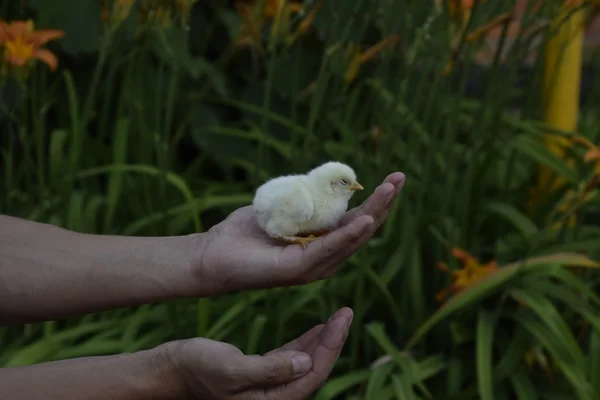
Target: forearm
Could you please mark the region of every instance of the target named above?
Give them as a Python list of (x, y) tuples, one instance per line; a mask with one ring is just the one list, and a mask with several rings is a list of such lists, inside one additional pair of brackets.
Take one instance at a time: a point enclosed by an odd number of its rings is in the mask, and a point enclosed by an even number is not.
[(32, 322), (51, 319), (56, 319), (114, 308), (144, 304), (172, 298), (203, 295), (194, 280), (191, 263), (194, 258), (193, 253), (202, 251), (202, 234), (176, 237), (134, 237), (87, 235), (66, 230), (50, 225), (37, 223), (0, 215), (0, 324)]
[(0, 369), (0, 384), (2, 399), (9, 400), (53, 400), (64, 399), (95, 400), (180, 399), (181, 393), (176, 380), (170, 370), (170, 364), (166, 354), (157, 348), (136, 353), (113, 356), (93, 357), (44, 363), (31, 366)]

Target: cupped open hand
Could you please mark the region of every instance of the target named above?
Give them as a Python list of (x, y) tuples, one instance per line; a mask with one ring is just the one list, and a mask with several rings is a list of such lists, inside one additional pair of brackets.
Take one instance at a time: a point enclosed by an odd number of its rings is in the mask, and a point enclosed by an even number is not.
[(264, 400), (275, 399), (298, 400), (307, 398), (323, 385), (330, 374), (347, 338), (353, 314), (350, 308), (342, 308), (332, 315), (325, 325), (317, 325), (296, 339), (279, 348), (262, 355), (245, 355), (234, 346), (221, 342), (200, 338), (196, 338), (173, 342), (163, 345), (171, 364), (170, 373), (173, 391), (186, 399), (217, 400), (221, 399), (238, 400)]
[(363, 204), (348, 211), (341, 220), (334, 231), (310, 243), (306, 249), (297, 244), (291, 245), (277, 241), (269, 237), (257, 224), (253, 208), (249, 206), (241, 208), (232, 213), (225, 220), (211, 228), (207, 233), (204, 248), (199, 259), (195, 263), (207, 278), (223, 292), (235, 290), (277, 287), (307, 283), (332, 276), (340, 265), (368, 241), (385, 220), (405, 181), (405, 174), (396, 172), (387, 176), (384, 181)]

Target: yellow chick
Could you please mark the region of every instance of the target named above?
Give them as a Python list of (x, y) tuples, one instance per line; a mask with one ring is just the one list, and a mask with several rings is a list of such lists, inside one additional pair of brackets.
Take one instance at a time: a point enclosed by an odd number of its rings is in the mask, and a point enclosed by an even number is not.
[[(347, 210), (349, 200), (356, 191), (365, 189), (357, 181), (356, 175), (352, 168), (339, 162), (328, 162), (304, 174), (288, 175), (279, 177), (269, 180), (257, 189), (253, 201), (253, 205), (257, 218), (258, 224), (270, 237), (294, 244), (300, 244), (305, 248), (320, 235), (330, 232)], [(308, 234), (308, 237), (298, 236)]]

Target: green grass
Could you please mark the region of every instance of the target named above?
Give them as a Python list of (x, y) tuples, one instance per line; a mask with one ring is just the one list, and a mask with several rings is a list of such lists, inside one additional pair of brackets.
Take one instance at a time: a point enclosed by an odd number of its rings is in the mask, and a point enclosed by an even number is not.
[[(449, 55), (450, 19), (446, 13), (436, 16), (429, 1), (329, 1), (319, 10), (312, 30), (288, 47), (283, 38), (269, 42), (269, 26), (264, 26), (265, 55), (230, 47), (241, 21), (232, 8), (216, 9), (199, 1), (192, 11), (189, 28), (151, 26), (136, 35), (135, 15), (103, 36), (98, 2), (87, 0), (76, 6), (57, 0), (29, 2), (40, 28), (65, 29), (66, 37), (48, 46), (60, 56), (61, 69), (54, 74), (37, 64), (22, 89), (5, 79), (0, 118), (2, 155), (0, 212), (57, 225), (81, 232), (136, 235), (177, 235), (206, 230), (236, 208), (251, 203), (253, 188), (271, 176), (302, 171), (332, 158), (353, 165), (367, 193), (357, 195), (352, 205), (358, 204), (392, 171), (403, 171), (408, 177), (403, 193), (376, 237), (329, 280), (299, 287), (252, 291), (206, 299), (181, 300), (19, 327), (0, 328), (0, 366), (13, 366), (81, 356), (136, 351), (175, 339), (197, 335), (231, 343), (250, 353), (264, 353), (323, 321), (340, 306), (351, 306), (356, 313), (348, 342), (331, 377), (315, 399), (597, 399), (600, 388), (598, 275), (593, 268), (574, 275), (572, 266), (582, 260), (555, 254), (580, 252), (599, 259), (598, 199), (577, 208), (578, 224), (573, 228), (551, 231), (560, 194), (549, 196), (529, 215), (525, 208), (539, 163), (549, 167), (576, 188), (590, 176), (591, 166), (581, 163), (571, 166), (547, 152), (540, 142), (543, 134), (556, 134), (540, 123), (540, 56), (531, 78), (516, 86), (520, 63), (533, 37), (526, 32), (515, 41), (503, 64), (497, 59), (480, 73), (480, 97), (467, 95), (467, 79), (476, 69), (469, 57), (479, 44), (464, 44), (464, 60), (450, 77), (441, 74)], [(461, 247), (484, 261), (495, 259), (501, 265), (515, 263), (440, 307), (434, 295), (451, 282), (435, 266), (441, 260), (456, 268), (450, 248)], [(402, 41), (361, 66), (357, 79), (349, 84), (344, 83), (348, 43), (361, 43), (363, 50), (395, 33)], [(581, 117), (581, 134), (594, 139), (600, 102), (591, 94)], [(476, 7), (470, 26), (477, 27), (511, 6), (498, 1)], [(552, 380), (539, 367), (529, 368), (523, 359), (526, 352), (539, 347), (553, 364)], [(23, 19), (18, 6), (8, 5), (2, 9), (5, 19)], [(522, 264), (517, 261), (546, 255), (550, 258)]]

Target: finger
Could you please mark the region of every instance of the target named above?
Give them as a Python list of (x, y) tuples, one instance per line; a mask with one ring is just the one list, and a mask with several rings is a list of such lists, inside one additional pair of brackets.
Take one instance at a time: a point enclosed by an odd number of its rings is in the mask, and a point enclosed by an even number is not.
[(360, 237), (355, 240), (347, 242), (339, 251), (328, 258), (321, 263), (319, 263), (316, 270), (314, 270), (314, 274), (321, 279), (325, 279), (333, 276), (338, 268), (349, 258), (368, 242), (373, 235), (376, 229), (372, 226), (371, 229), (367, 229)]
[(293, 381), (301, 377), (311, 371), (312, 365), (311, 357), (306, 353), (295, 351), (279, 351), (266, 356), (254, 355), (244, 356), (233, 368), (232, 375), (247, 382), (245, 389), (264, 387), (271, 387), (283, 385)]
[(316, 378), (318, 382), (323, 382), (329, 375), (346, 341), (353, 316), (353, 312), (350, 308), (346, 307), (338, 311), (336, 317), (329, 321), (326, 327), (319, 337), (319, 340), (314, 350), (310, 353), (313, 363), (312, 370), (317, 376)]
[(267, 356), (276, 352), (284, 351), (288, 350), (299, 351), (305, 351), (305, 349), (321, 332), (325, 326), (323, 323), (312, 328), (299, 337), (287, 343), (282, 346), (267, 353), (263, 356)]
[(324, 325), (323, 324), (324, 328), (319, 335), (318, 335), (309, 343), (306, 346), (303, 350), (306, 353), (310, 355), (314, 353), (315, 350), (321, 341), (321, 334), (324, 334), (326, 328), (331, 325), (333, 321), (339, 318), (342, 314), (347, 312), (345, 307), (341, 309), (337, 310), (334, 314), (333, 313)]
[(379, 187), (359, 211), (363, 215), (371, 215), (375, 222), (371, 228), (364, 231), (362, 235), (355, 240), (348, 242), (346, 246), (339, 252), (322, 264), (321, 268), (325, 277), (331, 276), (332, 272), (336, 272), (331, 269), (336, 269), (340, 264), (359, 250), (374, 234), (383, 223), (389, 214), (392, 205), (399, 192), (404, 185), (404, 174), (400, 173), (395, 173), (388, 176), (385, 180), (397, 181), (397, 186), (395, 190), (391, 189), (390, 182), (386, 182)]
[(303, 377), (293, 382), (281, 390), (281, 394), (284, 394), (289, 397), (296, 396), (300, 398), (304, 398), (310, 395), (323, 384), (330, 374), (346, 341), (353, 314), (350, 308), (345, 307), (339, 310), (331, 317), (324, 329), (318, 337), (313, 349), (307, 349), (312, 359), (312, 370)]
[(303, 255), (303, 262), (304, 266), (309, 268), (327, 261), (329, 257), (342, 250), (349, 242), (353, 242), (360, 238), (365, 232), (370, 230), (374, 223), (373, 217), (368, 216), (361, 216), (347, 225), (335, 230), (331, 233), (318, 239), (311, 244)]
[(396, 172), (387, 176), (381, 185), (377, 187), (371, 196), (359, 206), (347, 212), (341, 221), (341, 225), (343, 225), (362, 215), (370, 215), (377, 220), (378, 213), (386, 208), (390, 208), (397, 197), (405, 182), (405, 175), (400, 172)]

